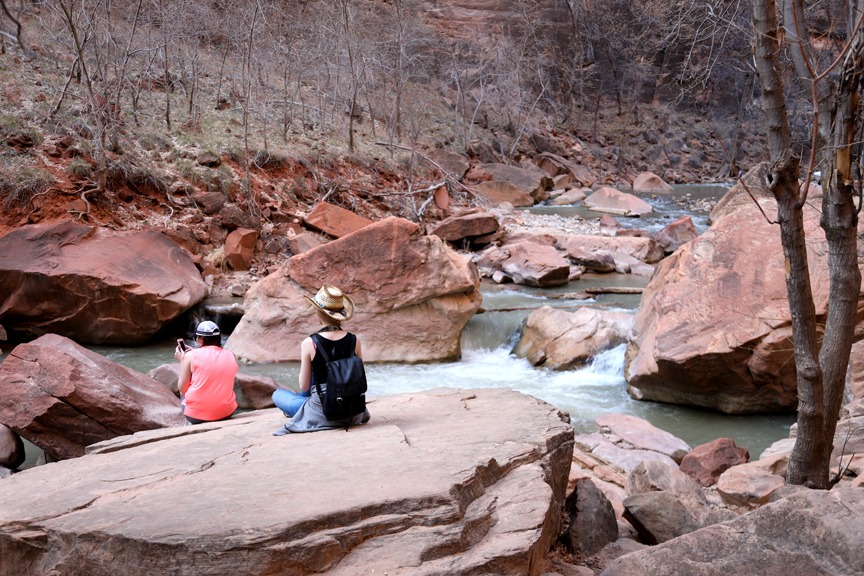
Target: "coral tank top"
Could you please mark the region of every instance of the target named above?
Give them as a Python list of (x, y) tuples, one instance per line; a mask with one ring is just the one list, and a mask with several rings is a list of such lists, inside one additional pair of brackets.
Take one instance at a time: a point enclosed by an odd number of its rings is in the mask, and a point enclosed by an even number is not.
[(238, 366), (234, 355), (218, 346), (204, 346), (193, 351), (192, 373), (190, 385), (185, 394), (185, 415), (199, 420), (214, 421), (228, 417), (238, 408), (233, 388)]

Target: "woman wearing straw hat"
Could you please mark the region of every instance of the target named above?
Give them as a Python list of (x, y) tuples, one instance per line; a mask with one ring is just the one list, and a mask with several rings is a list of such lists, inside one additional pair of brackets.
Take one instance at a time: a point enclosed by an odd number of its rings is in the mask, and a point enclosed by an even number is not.
[[(320, 383), (326, 382), (327, 368), (323, 355), (316, 353), (317, 346), (322, 346), (329, 357), (333, 360), (350, 356), (351, 352), (362, 358), (360, 340), (353, 334), (344, 330), (340, 323), (351, 318), (354, 312), (354, 302), (337, 287), (324, 284), (313, 298), (305, 297), (315, 309), (323, 327), (316, 333), (304, 339), (301, 343), (301, 363), (299, 379), (300, 393), (281, 389), (274, 392), (272, 396), (275, 405), (293, 420), (273, 433), (278, 436), (294, 432), (306, 432), (318, 430), (345, 427), (347, 421), (331, 421), (324, 416), (322, 404), (317, 394), (311, 394), (313, 381)], [(371, 418), (367, 410), (351, 419), (351, 425), (365, 423)]]

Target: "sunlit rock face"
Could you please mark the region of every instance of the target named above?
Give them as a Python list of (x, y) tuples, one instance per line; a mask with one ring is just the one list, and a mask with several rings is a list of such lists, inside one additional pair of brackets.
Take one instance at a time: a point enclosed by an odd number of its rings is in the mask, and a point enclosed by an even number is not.
[[(794, 411), (797, 405), (796, 379), (791, 322), (786, 290), (784, 258), (776, 218), (776, 203), (751, 174), (749, 192), (736, 186), (721, 200), (712, 215), (713, 225), (700, 237), (684, 245), (658, 265), (654, 276), (646, 287), (634, 321), (633, 336), (627, 350), (625, 374), (633, 397), (642, 399), (704, 407), (730, 413)], [(818, 325), (823, 327), (828, 307), (829, 281), (825, 235), (819, 224), (821, 199), (811, 195), (803, 211), (810, 277)], [(856, 322), (860, 324), (864, 318), (864, 299), (860, 293)], [(858, 251), (859, 268), (864, 262), (864, 252)]]
[(424, 235), (418, 225), (404, 219), (392, 217), (375, 223), (337, 240), (292, 257), (282, 268), (253, 285), (246, 295), (243, 318), (225, 345), (241, 358), (257, 362), (299, 360), (300, 341), (320, 328), (320, 321), (305, 296), (313, 296), (323, 284), (339, 286), (356, 304), (356, 313), (342, 327), (360, 336), (364, 360), (407, 363), (456, 359), (461, 355), (461, 330), (480, 306), (479, 276), (473, 264), (450, 248), (438, 237)]
[(167, 324), (204, 299), (208, 290), (189, 254), (162, 233), (150, 231), (117, 231), (67, 221), (53, 224), (41, 224), (21, 227), (0, 238), (0, 320), (9, 332), (31, 336), (54, 333), (68, 337), (80, 343), (131, 345), (145, 343)]
[(0, 481), (0, 575), (37, 576), (51, 573), (125, 576), (227, 574), (270, 574), (354, 576), (361, 574), (538, 576), (545, 571), (545, 557), (558, 536), (573, 448), (573, 430), (568, 417), (551, 405), (511, 389), (441, 389), (376, 398), (367, 404), (373, 417), (368, 424), (352, 428), (276, 437), (270, 433), (286, 421), (278, 409), (245, 413), (226, 421), (145, 432), (92, 446), (84, 457), (29, 469)]

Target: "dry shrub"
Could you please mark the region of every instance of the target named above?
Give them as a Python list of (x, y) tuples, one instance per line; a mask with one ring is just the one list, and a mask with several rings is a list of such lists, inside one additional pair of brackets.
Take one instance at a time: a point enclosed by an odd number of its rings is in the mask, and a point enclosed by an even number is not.
[(0, 195), (4, 209), (9, 209), (18, 206), (23, 207), (28, 205), (34, 196), (44, 193), (55, 183), (54, 177), (47, 171), (38, 167), (15, 165), (5, 162), (0, 173)]
[(224, 246), (220, 246), (210, 251), (204, 258), (205, 262), (211, 265), (215, 268), (223, 272), (227, 270), (227, 261)]
[(67, 167), (67, 172), (75, 177), (79, 179), (88, 179), (92, 176), (93, 168), (89, 162), (80, 157), (76, 157), (71, 161)]

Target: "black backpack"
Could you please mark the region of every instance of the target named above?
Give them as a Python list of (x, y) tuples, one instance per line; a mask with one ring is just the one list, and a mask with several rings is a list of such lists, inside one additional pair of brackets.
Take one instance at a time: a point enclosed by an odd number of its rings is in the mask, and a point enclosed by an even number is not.
[(366, 410), (365, 393), (367, 389), (367, 382), (363, 362), (354, 352), (354, 346), (351, 347), (350, 356), (332, 361), (323, 347), (319, 334), (312, 334), (312, 338), (316, 345), (316, 353), (320, 353), (326, 364), (327, 370), (326, 390), (322, 393), (319, 383), (315, 381), (315, 387), (319, 398), (322, 404), (325, 417), (329, 420), (341, 421), (348, 420), (346, 431), (350, 423), (350, 419)]

